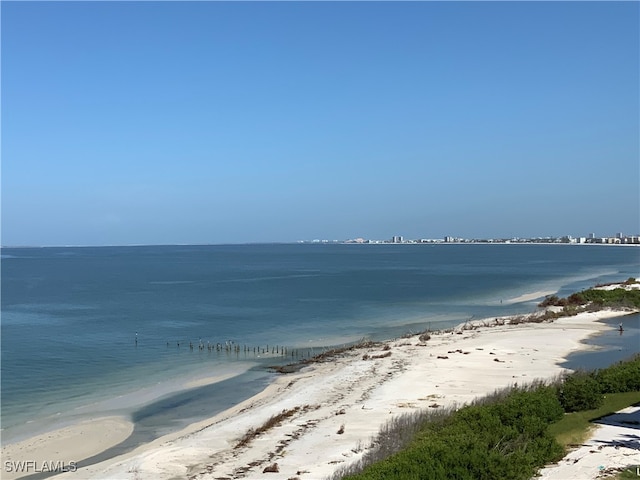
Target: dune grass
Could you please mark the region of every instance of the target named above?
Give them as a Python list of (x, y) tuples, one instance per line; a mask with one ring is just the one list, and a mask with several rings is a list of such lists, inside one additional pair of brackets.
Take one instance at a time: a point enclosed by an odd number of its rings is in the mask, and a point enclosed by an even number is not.
[[(538, 469), (563, 457), (568, 449), (583, 442), (586, 438), (593, 421), (640, 402), (640, 354), (604, 369), (589, 372), (577, 372), (558, 379), (549, 385), (540, 382), (521, 387), (502, 390), (459, 409), (453, 408), (437, 412), (418, 412), (394, 419), (383, 428), (369, 449), (360, 460), (335, 472), (331, 479), (370, 480), (446, 479), (467, 480), (506, 478), (514, 480), (532, 478)], [(619, 479), (636, 478), (636, 465), (619, 474)]]

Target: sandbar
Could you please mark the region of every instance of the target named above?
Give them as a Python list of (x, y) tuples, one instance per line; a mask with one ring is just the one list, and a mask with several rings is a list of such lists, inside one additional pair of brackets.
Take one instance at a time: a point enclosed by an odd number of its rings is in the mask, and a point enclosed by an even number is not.
[(134, 428), (133, 423), (122, 417), (112, 416), (100, 418), (90, 419), (35, 436), (19, 442), (6, 445), (2, 447), (2, 470), (1, 479), (6, 480), (13, 479), (47, 470), (53, 470), (59, 466), (64, 466), (74, 468), (75, 464), (81, 460), (100, 453), (120, 443), (130, 436)]
[(555, 293), (555, 291), (537, 291), (530, 293), (524, 294), (520, 296), (506, 300), (505, 304), (511, 304), (531, 301), (533, 300), (540, 299), (546, 296), (551, 295)]

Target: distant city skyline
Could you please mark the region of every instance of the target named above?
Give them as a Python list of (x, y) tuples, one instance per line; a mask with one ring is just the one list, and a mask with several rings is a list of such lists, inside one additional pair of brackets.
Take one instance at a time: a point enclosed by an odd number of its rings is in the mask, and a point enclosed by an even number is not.
[[(177, 244), (126, 244), (104, 245), (109, 247), (118, 246), (126, 246), (197, 245), (230, 245), (279, 243), (284, 244), (318, 243), (329, 244), (333, 243), (378, 244), (452, 243), (565, 243), (588, 244), (613, 244), (640, 245), (640, 234), (625, 234), (620, 231), (614, 234), (598, 235), (591, 233), (585, 236), (562, 235), (557, 237), (551, 236), (516, 237), (459, 237), (447, 235), (440, 237), (428, 238), (424, 237), (408, 238), (401, 235), (394, 235), (388, 238), (372, 238), (360, 236), (355, 238), (333, 239), (324, 238), (300, 239), (293, 241), (269, 242), (236, 242), (220, 243), (212, 242)], [(8, 248), (73, 247), (92, 247), (97, 245), (68, 244), (64, 245), (1, 245)]]
[(269, 243), (317, 239), (390, 238), (400, 233), (406, 238), (527, 238), (640, 233), (640, 3), (628, 2), (2, 2), (2, 246)]
[(489, 237), (485, 238), (475, 237), (470, 238), (460, 237), (456, 237), (448, 235), (438, 238), (406, 238), (401, 235), (395, 235), (387, 239), (376, 239), (364, 237), (358, 237), (350, 239), (335, 240), (322, 239), (302, 240), (298, 243), (387, 243), (391, 244), (414, 243), (475, 243), (480, 242), (487, 243), (576, 243), (629, 244), (640, 245), (640, 234), (625, 234), (620, 231), (613, 235), (603, 235), (597, 236), (594, 232), (584, 236), (565, 235), (557, 237), (542, 236), (526, 237)]

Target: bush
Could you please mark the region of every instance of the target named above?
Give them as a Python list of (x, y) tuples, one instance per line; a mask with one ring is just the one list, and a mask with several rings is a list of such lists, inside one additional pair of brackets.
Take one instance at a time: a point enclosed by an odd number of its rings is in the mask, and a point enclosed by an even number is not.
[(577, 372), (565, 378), (565, 379), (558, 391), (558, 398), (565, 412), (570, 412), (595, 409), (602, 405), (603, 401), (600, 385), (591, 375), (583, 372)]
[(529, 421), (527, 417), (535, 417), (540, 419), (546, 423), (552, 423), (563, 417), (564, 410), (559, 400), (554, 387), (543, 386), (532, 390), (517, 389), (502, 402), (498, 403), (495, 408), (502, 421), (516, 426), (521, 433), (527, 433), (525, 427)]
[[(619, 308), (640, 308), (640, 289), (633, 289), (627, 290), (623, 288), (616, 288), (612, 290), (605, 290), (594, 288), (571, 294), (568, 298), (559, 298), (555, 295), (548, 296), (537, 306), (544, 308), (551, 306), (559, 306), (566, 307), (567, 305), (580, 306), (585, 305), (590, 303), (598, 309), (606, 307)], [(628, 285), (638, 282), (631, 278), (622, 283)]]
[(640, 289), (626, 290), (622, 288), (617, 288), (612, 290), (603, 290), (591, 289), (581, 292), (586, 301), (590, 301), (602, 306), (617, 307), (631, 307), (640, 308)]
[(458, 480), (495, 479), (501, 478), (529, 480), (544, 464), (559, 460), (564, 454), (562, 447), (549, 433), (549, 425), (563, 417), (563, 411), (591, 410), (603, 404), (603, 393), (640, 391), (640, 354), (632, 359), (592, 373), (576, 372), (567, 376), (556, 386), (549, 386), (539, 383), (522, 388), (498, 391), (455, 412), (450, 411), (417, 412), (395, 419), (382, 430), (375, 442), (376, 446), (365, 453), (360, 461), (337, 472), (332, 478), (348, 478), (354, 480), (376, 479), (385, 480), (431, 479), (436, 480), (454, 479)]
[(543, 308), (551, 306), (562, 306), (563, 304), (560, 298), (555, 295), (548, 295), (550, 296), (546, 296), (544, 300), (538, 305), (539, 307)]
[(563, 412), (554, 387), (539, 386), (522, 389), (516, 388), (507, 393), (501, 392), (463, 408), (447, 417), (429, 419), (405, 449), (383, 460), (365, 467), (359, 474), (346, 478), (357, 479), (418, 479), (422, 480), (465, 479), (469, 480), (506, 478), (529, 480), (543, 464), (562, 457), (562, 448), (548, 433), (548, 424), (562, 416)]
[(598, 382), (602, 393), (618, 393), (634, 391), (640, 391), (640, 355), (638, 355), (626, 362), (621, 362), (605, 369), (594, 371), (593, 378)]
[(419, 340), (422, 342), (425, 342), (431, 339), (431, 335), (430, 334), (425, 332), (419, 336)]
[(573, 305), (582, 305), (586, 303), (587, 303), (587, 301), (582, 293), (572, 293), (567, 299), (568, 304)]

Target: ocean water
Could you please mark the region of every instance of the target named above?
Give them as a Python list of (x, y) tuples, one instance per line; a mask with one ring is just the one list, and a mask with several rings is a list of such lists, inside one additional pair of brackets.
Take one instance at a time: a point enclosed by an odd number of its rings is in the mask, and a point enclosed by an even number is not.
[[(535, 292), (553, 292), (561, 296), (595, 285), (640, 276), (640, 249), (634, 247), (583, 245), (292, 245), (168, 246), (47, 248), (6, 248), (2, 250), (1, 345), (2, 442), (11, 442), (43, 430), (93, 416), (124, 414), (137, 422), (134, 437), (123, 449), (214, 414), (262, 389), (272, 377), (266, 366), (291, 361), (290, 352), (317, 353), (323, 348), (364, 339), (386, 339), (429, 328), (446, 328), (469, 319), (534, 311), (539, 300), (512, 301)], [(276, 347), (287, 347), (287, 356), (266, 352)], [(637, 325), (623, 340), (638, 336)], [(197, 387), (203, 379), (220, 382)], [(206, 348), (207, 343), (224, 348)]]

